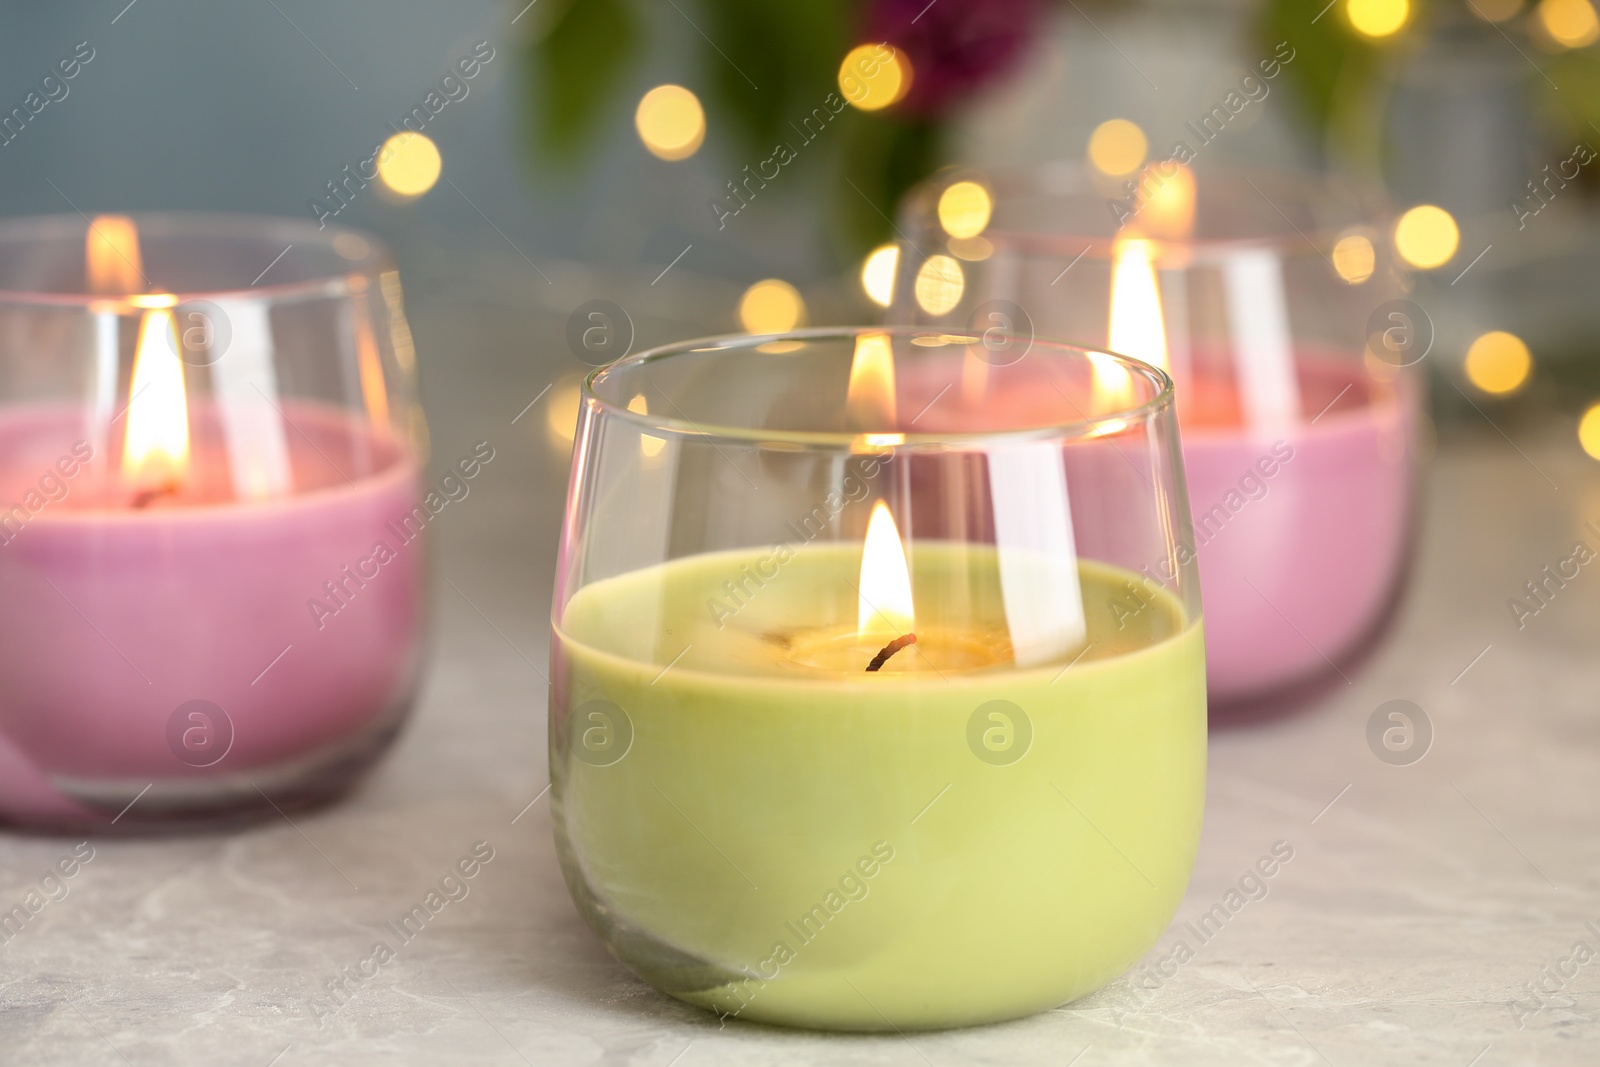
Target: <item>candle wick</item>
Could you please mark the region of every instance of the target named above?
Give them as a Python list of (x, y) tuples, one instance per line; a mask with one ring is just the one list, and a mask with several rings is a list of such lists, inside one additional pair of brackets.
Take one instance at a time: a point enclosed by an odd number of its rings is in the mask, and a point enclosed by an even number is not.
[(142, 491), (135, 497), (132, 506), (136, 509), (144, 509), (157, 500), (164, 496), (175, 494), (178, 489), (176, 483), (169, 483), (158, 488)]
[(908, 646), (916, 643), (917, 639), (915, 633), (908, 633), (889, 642), (872, 660), (866, 668), (867, 672), (877, 672), (896, 653)]

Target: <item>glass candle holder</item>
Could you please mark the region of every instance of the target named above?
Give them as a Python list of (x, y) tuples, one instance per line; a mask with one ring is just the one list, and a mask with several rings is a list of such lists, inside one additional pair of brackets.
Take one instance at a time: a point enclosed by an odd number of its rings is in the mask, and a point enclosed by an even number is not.
[[(874, 1030), (951, 1027), (1019, 1016), (1069, 1001), (1115, 978), (1159, 938), (1185, 891), (1200, 831), (1205, 771), (1204, 651), (1193, 560), (1177, 555), (1190, 533), (1170, 382), (1160, 371), (1123, 358), (1037, 341), (1024, 363), (993, 368), (998, 383), (1026, 371), (1040, 401), (1023, 412), (953, 387), (978, 343), (941, 331), (870, 328), (711, 339), (642, 353), (596, 371), (585, 384), (554, 603), (549, 749), (555, 834), (568, 885), (585, 919), (620, 961), (666, 993), (722, 1014), (810, 1028)], [(1125, 374), (1129, 392), (1113, 407), (1093, 386), (1099, 365)], [(1023, 338), (990, 334), (990, 345), (1024, 344)]]
[(186, 215), (28, 218), (0, 224), (0, 677), (0, 820), (34, 828), (111, 831), (198, 826), (265, 815), (330, 798), (346, 788), (393, 740), (417, 689), (425, 615), (419, 474), (427, 438), (413, 394), (413, 355), (394, 266), (371, 238), (296, 222)]
[[(1167, 369), (1175, 381), (1196, 538), (1184, 550), (1199, 557), (1208, 626), (1208, 677), (1213, 704), (1245, 702), (1338, 677), (1379, 629), (1397, 600), (1411, 541), (1421, 383), (1409, 370), (1431, 347), (1432, 329), (1422, 308), (1404, 299), (1411, 280), (1392, 246), (1384, 203), (1358, 189), (1312, 178), (1227, 170), (1195, 173), (1169, 160), (1122, 184), (1064, 165), (996, 175), (950, 172), (917, 191), (907, 202), (889, 321), (982, 333), (996, 327), (1105, 347)], [(997, 404), (1021, 414), (1038, 402), (1041, 391), (1015, 382)], [(974, 391), (1006, 389), (975, 358), (961, 386)]]

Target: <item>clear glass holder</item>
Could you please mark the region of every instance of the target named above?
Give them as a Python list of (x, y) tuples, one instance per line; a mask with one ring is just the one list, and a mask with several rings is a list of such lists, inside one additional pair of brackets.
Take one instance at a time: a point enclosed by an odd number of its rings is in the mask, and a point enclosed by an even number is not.
[(392, 743), (417, 690), (426, 620), (424, 510), (418, 506), (427, 435), (414, 395), (414, 358), (394, 266), (383, 248), (357, 233), (295, 222), (215, 216), (153, 215), (22, 219), (0, 225), (0, 677), (0, 822), (55, 831), (129, 832), (197, 827), (267, 816), (337, 796)]
[[(1287, 695), (1345, 682), (1398, 603), (1412, 545), (1424, 384), (1414, 369), (1432, 346), (1432, 325), (1424, 309), (1407, 299), (1412, 276), (1394, 249), (1387, 203), (1366, 189), (1329, 179), (1264, 171), (1189, 169), (1166, 160), (1121, 183), (1068, 164), (992, 173), (949, 171), (915, 192), (907, 201), (888, 321), (972, 332), (1000, 329), (1103, 347), (1161, 366), (1174, 378), (1190, 492), (1208, 624), (1208, 677), (1214, 705), (1281, 709)], [(994, 402), (1019, 414), (1037, 401), (1034, 392), (1019, 390)]]
[[(549, 757), (557, 848), (578, 909), (618, 959), (664, 992), (724, 1015), (829, 1030), (910, 1030), (991, 1022), (1053, 1007), (1108, 983), (1157, 941), (1182, 897), (1198, 843), (1206, 773), (1204, 647), (1184, 485), (1170, 381), (1137, 361), (1011, 335), (862, 328), (709, 339), (638, 354), (595, 372), (585, 384), (554, 602)], [(1017, 412), (963, 387), (977, 361), (1007, 387), (1034, 390), (1039, 403)], [(1126, 391), (1113, 398), (1097, 387), (1097, 375), (1120, 374)]]

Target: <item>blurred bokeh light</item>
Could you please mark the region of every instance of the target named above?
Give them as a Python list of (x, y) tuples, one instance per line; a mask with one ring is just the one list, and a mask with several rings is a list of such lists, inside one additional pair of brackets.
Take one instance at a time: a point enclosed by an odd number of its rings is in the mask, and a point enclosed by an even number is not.
[(913, 74), (909, 60), (903, 51), (891, 49), (880, 43), (858, 45), (846, 55), (838, 70), (838, 83), (845, 100), (860, 110), (875, 111), (891, 106), (903, 98), (911, 86)]
[(1581, 446), (1590, 457), (1600, 460), (1600, 401), (1590, 405), (1579, 420), (1578, 434)]
[(1380, 38), (1392, 35), (1404, 26), (1409, 15), (1409, 0), (1349, 0), (1347, 10), (1349, 20), (1356, 30), (1369, 37)]
[(879, 246), (868, 255), (863, 263), (861, 273), (861, 284), (869, 299), (881, 307), (889, 307), (893, 300), (894, 288), (899, 261), (899, 248), (892, 243)]
[(742, 296), (738, 310), (739, 320), (746, 331), (753, 334), (777, 333), (792, 329), (803, 320), (805, 308), (803, 299), (794, 286), (780, 279), (765, 279), (749, 287)]
[(1406, 262), (1421, 269), (1432, 269), (1449, 262), (1454, 256), (1459, 245), (1460, 234), (1457, 224), (1449, 212), (1435, 205), (1420, 205), (1405, 212), (1396, 223), (1394, 238), (1397, 251)]
[(1590, 0), (1541, 0), (1536, 10), (1537, 18), (1542, 29), (1558, 44), (1570, 49), (1584, 48), (1600, 38), (1600, 24)]
[(706, 130), (705, 114), (698, 97), (691, 91), (675, 84), (665, 84), (653, 88), (642, 96), (635, 113), (635, 125), (642, 142), (652, 154), (666, 161), (678, 161), (692, 157), (704, 141)]
[(424, 134), (407, 131), (393, 135), (385, 142), (379, 153), (377, 169), (380, 182), (393, 194), (403, 199), (413, 199), (424, 195), (437, 183), (442, 171), (442, 157), (435, 143)]
[(1148, 150), (1148, 140), (1142, 128), (1132, 121), (1116, 118), (1101, 123), (1091, 134), (1088, 145), (1088, 158), (1095, 168), (1105, 174), (1116, 177), (1131, 174), (1144, 163)]
[(953, 183), (942, 192), (937, 205), (937, 212), (941, 225), (949, 236), (960, 239), (976, 237), (987, 227), (992, 213), (993, 204), (989, 191), (977, 181), (964, 180)]
[(1343, 280), (1352, 284), (1358, 284), (1370, 278), (1375, 268), (1375, 251), (1370, 239), (1365, 234), (1353, 233), (1342, 236), (1336, 243), (1332, 251), (1332, 258), (1336, 271)]
[(915, 282), (914, 293), (918, 306), (928, 314), (938, 316), (946, 314), (960, 303), (965, 289), (965, 275), (960, 263), (954, 258), (941, 254), (928, 257), (919, 270)]
[(1531, 354), (1526, 344), (1517, 336), (1508, 332), (1496, 330), (1485, 333), (1476, 338), (1470, 346), (1464, 361), (1464, 370), (1470, 382), (1481, 391), (1494, 395), (1508, 394), (1517, 390), (1527, 381), (1533, 366)]

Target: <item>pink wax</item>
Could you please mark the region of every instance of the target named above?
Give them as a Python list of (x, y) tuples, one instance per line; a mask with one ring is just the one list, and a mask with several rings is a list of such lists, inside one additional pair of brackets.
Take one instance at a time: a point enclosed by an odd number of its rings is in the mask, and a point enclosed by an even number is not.
[(1331, 669), (1379, 623), (1401, 574), (1409, 544), (1417, 398), (1403, 380), (1390, 386), (1371, 381), (1356, 361), (1301, 359), (1297, 366), (1305, 421), (1275, 433), (1255, 433), (1239, 427), (1182, 423), (1181, 432), (1206, 619), (1208, 687), (1214, 698), (1226, 701), (1250, 698)]
[[(1178, 397), (1182, 442), (1206, 625), (1208, 689), (1213, 701), (1228, 702), (1259, 696), (1332, 669), (1379, 623), (1397, 585), (1409, 543), (1417, 396), (1408, 382), (1380, 383), (1366, 374), (1359, 361), (1301, 352), (1295, 363), (1304, 418), (1273, 433), (1239, 425), (1239, 404), (1231, 385), (1199, 381)], [(979, 401), (967, 400), (949, 367), (912, 368), (899, 379), (899, 410), (922, 413), (913, 429), (928, 432), (968, 430), (1000, 424), (1023, 426), (1060, 423), (1069, 402), (1045, 365), (1024, 361), (996, 372)], [(1151, 537), (1146, 517), (1083, 512), (1074, 507), (1078, 550), (1161, 579), (1165, 552)], [(1137, 499), (1140, 474), (1117, 434), (1069, 445), (1066, 466), (1068, 484), (1119, 479)], [(919, 513), (919, 524), (937, 529), (944, 517)]]
[[(254, 501), (181, 502), (142, 508), (108, 504), (116, 478), (101, 454), (82, 464), (82, 413), (58, 408), (13, 409), (0, 419), (0, 703), (0, 820), (104, 824), (148, 784), (151, 788), (126, 819), (203, 810), (220, 795), (260, 804), (255, 788), (289, 797), (315, 777), (325, 793), (339, 770), (369, 758), (405, 712), (416, 686), (423, 626), (424, 561), (417, 517), (418, 469), (407, 447), (337, 409), (303, 403), (283, 405), (293, 495)], [(192, 409), (195, 478), (202, 482), (219, 467), (215, 410)], [(174, 729), (174, 714), (195, 700), (221, 710), (194, 720), (201, 756), (185, 748), (189, 718)], [(207, 752), (205, 742), (232, 734), (226, 750)]]

